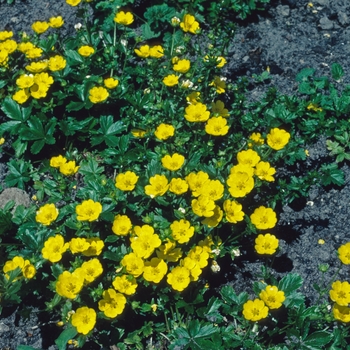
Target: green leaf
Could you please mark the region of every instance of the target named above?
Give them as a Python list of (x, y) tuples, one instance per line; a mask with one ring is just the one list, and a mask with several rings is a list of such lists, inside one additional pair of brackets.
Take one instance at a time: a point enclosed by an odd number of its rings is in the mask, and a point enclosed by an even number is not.
[(19, 137), (12, 145), (15, 151), (15, 155), (18, 159), (27, 149), (28, 144), (27, 142), (23, 142)]
[(314, 347), (321, 349), (332, 340), (333, 336), (331, 333), (324, 331), (316, 331), (308, 336), (303, 342), (303, 345)]
[(338, 169), (338, 167), (336, 163), (330, 163), (332, 164), (327, 164), (323, 165), (320, 169), (322, 174), (321, 181), (322, 185), (328, 186), (326, 185), (334, 184), (340, 186), (344, 185), (345, 181), (345, 179), (344, 172), (340, 169)]
[(104, 172), (104, 167), (100, 167), (98, 163), (93, 157), (89, 157), (87, 161), (88, 162), (82, 162), (80, 167), (79, 169), (79, 173), (86, 176), (86, 180), (91, 180), (98, 179), (100, 175), (100, 174)]
[(18, 347), (17, 345), (17, 350), (39, 350), (41, 349), (30, 347), (32, 346), (24, 345), (19, 345)]
[(25, 185), (24, 187), (25, 182), (31, 181), (30, 180), (30, 170), (31, 166), (30, 163), (25, 162), (22, 160), (11, 160), (8, 164), (7, 163), (9, 171), (9, 175), (6, 176), (5, 181), (8, 187), (14, 187), (18, 186), (19, 188), (24, 189)]
[(21, 109), (18, 103), (13, 100), (10, 97), (6, 97), (2, 103), (2, 107), (1, 108), (8, 118), (23, 122)]
[(298, 73), (296, 77), (296, 81), (300, 82), (305, 81), (307, 81), (309, 77), (313, 75), (315, 71), (315, 69), (311, 68), (304, 68)]
[(78, 111), (84, 108), (85, 108), (86, 104), (85, 102), (80, 102), (82, 101), (76, 102), (72, 101), (66, 106), (66, 110), (69, 112), (74, 111)]
[(344, 71), (341, 65), (337, 63), (333, 63), (331, 66), (331, 70), (332, 78), (335, 80), (339, 80), (343, 77), (344, 73)]
[(58, 347), (59, 350), (65, 350), (67, 345), (67, 343), (69, 340), (74, 338), (78, 333), (75, 327), (71, 327), (66, 329), (65, 329), (55, 341), (55, 343)]
[(77, 51), (73, 50), (66, 50), (65, 53), (65, 57), (69, 59), (68, 60), (69, 65), (74, 65), (79, 64), (84, 62), (84, 60), (83, 58)]
[(283, 291), (285, 294), (287, 296), (301, 287), (303, 283), (303, 281), (300, 275), (290, 273), (282, 278), (279, 283), (278, 285), (278, 289)]

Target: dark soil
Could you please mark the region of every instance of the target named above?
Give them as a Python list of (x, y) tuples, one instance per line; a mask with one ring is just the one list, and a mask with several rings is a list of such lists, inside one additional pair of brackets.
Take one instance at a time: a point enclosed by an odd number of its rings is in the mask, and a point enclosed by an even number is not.
[[(293, 95), (298, 94), (295, 76), (304, 67), (314, 67), (318, 76), (329, 76), (331, 64), (335, 62), (341, 64), (345, 72), (343, 79), (345, 84), (349, 84), (350, 78), (350, 2), (346, 0), (314, 0), (312, 8), (303, 0), (277, 0), (268, 5), (265, 11), (255, 13), (245, 21), (238, 23), (231, 47), (225, 74), (232, 80), (245, 76), (259, 75), (269, 67), (271, 75), (268, 83), (252, 85), (248, 98), (252, 101), (259, 101), (272, 85), (282, 94)], [(272, 266), (275, 276), (280, 278), (287, 272), (298, 273), (304, 281), (301, 292), (305, 295), (307, 304), (313, 304), (317, 296), (313, 286), (316, 283), (320, 284), (323, 277), (325, 283), (329, 283), (333, 278), (339, 262), (336, 252), (339, 246), (350, 240), (350, 235), (347, 225), (350, 220), (350, 210), (348, 204), (350, 196), (350, 168), (343, 166), (347, 183), (341, 188), (312, 188), (308, 197), (285, 206), (280, 214), (276, 234), (280, 240), (280, 250)], [(5, 308), (0, 320), (0, 350), (15, 349), (18, 344), (30, 345), (39, 349), (54, 349), (54, 340), (50, 328), (41, 327), (44, 320), (40, 320), (40, 313), (33, 312), (27, 319), (23, 313), (24, 307), (20, 306), (17, 310)], [(29, 0), (25, 1), (17, 1), (12, 5), (0, 4), (1, 30), (23, 31), (31, 33), (30, 25), (35, 20), (47, 20), (52, 16), (62, 15), (65, 20), (67, 34), (74, 32), (73, 26), (78, 22), (74, 17), (75, 9), (60, 1)], [(255, 259), (253, 247), (242, 248), (242, 256), (233, 261), (227, 261), (229, 268), (222, 268), (221, 272), (215, 275), (214, 286), (230, 282), (238, 292), (252, 290), (252, 284), (265, 261)], [(309, 160), (321, 163), (326, 160), (327, 152), (324, 139), (320, 138), (319, 142), (309, 148)], [(338, 279), (347, 279), (349, 271), (343, 267), (338, 274)], [(329, 264), (329, 269), (323, 276), (319, 269), (320, 264)], [(322, 245), (317, 242), (320, 238), (326, 242)], [(223, 260), (222, 267), (227, 263)]]

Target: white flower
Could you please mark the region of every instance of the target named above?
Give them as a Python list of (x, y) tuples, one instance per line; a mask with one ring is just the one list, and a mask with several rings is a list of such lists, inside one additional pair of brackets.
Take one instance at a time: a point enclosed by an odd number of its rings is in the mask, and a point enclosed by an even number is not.
[(76, 30), (80, 30), (82, 28), (82, 24), (80, 23), (78, 23), (74, 25), (74, 27)]

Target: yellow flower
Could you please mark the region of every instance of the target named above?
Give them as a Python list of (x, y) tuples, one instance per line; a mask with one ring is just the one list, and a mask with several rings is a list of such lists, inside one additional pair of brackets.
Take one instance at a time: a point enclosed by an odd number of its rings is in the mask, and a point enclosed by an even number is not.
[(58, 16), (56, 17), (51, 17), (49, 20), (49, 26), (53, 28), (59, 28), (63, 26), (64, 22), (63, 18), (61, 17), (63, 16)]
[(160, 45), (155, 45), (149, 49), (149, 56), (155, 58), (160, 58), (164, 56), (164, 50), (162, 46)]
[(83, 263), (81, 267), (83, 274), (85, 282), (90, 283), (92, 282), (99, 276), (103, 273), (103, 268), (101, 262), (96, 258), (94, 258), (90, 260)]
[(24, 74), (17, 78), (16, 81), (16, 85), (21, 89), (25, 89), (31, 87), (34, 83), (34, 77), (32, 74), (28, 75), (29, 74)]
[(96, 237), (92, 238), (89, 238), (85, 240), (89, 243), (89, 248), (86, 250), (82, 251), (82, 254), (85, 256), (97, 256), (101, 254), (103, 248), (104, 248), (104, 241)]
[(131, 133), (135, 138), (141, 138), (145, 137), (145, 136), (148, 132), (147, 130), (141, 129), (133, 129), (132, 128)]
[(338, 252), (339, 259), (340, 259), (342, 263), (347, 265), (350, 264), (350, 242), (347, 243), (339, 247)]
[(350, 302), (350, 285), (348, 281), (342, 282), (338, 280), (334, 282), (333, 281), (332, 288), (329, 293), (331, 300), (337, 303), (338, 305), (343, 306), (347, 306)]
[(178, 84), (179, 77), (173, 74), (171, 74), (164, 77), (163, 82), (166, 86), (170, 87), (174, 86)]
[(207, 134), (214, 136), (223, 136), (227, 134), (229, 129), (229, 126), (227, 126), (227, 120), (220, 116), (218, 117), (213, 117), (208, 120), (206, 125), (205, 126), (205, 130)]
[(254, 186), (254, 180), (252, 176), (247, 172), (235, 172), (230, 174), (226, 182), (229, 187), (229, 191), (232, 196), (236, 198), (240, 198), (245, 196), (251, 192), (253, 190)]
[(280, 150), (284, 148), (288, 143), (290, 138), (290, 134), (284, 130), (282, 129), (277, 128), (273, 128), (267, 136), (267, 143), (272, 149), (276, 150)]
[(176, 242), (173, 242), (168, 239), (166, 239), (164, 244), (160, 246), (158, 250), (156, 251), (157, 257), (166, 261), (171, 262), (177, 262), (182, 256), (182, 252), (181, 248), (176, 248)]
[(43, 84), (37, 84), (35, 83), (30, 89), (30, 94), (33, 98), (37, 99), (44, 98), (47, 96), (47, 92), (49, 88), (47, 85)]
[(138, 256), (134, 253), (130, 253), (125, 255), (121, 261), (121, 265), (125, 267), (126, 271), (133, 276), (136, 277), (140, 276), (143, 272), (144, 268), (144, 262), (142, 258)]
[(58, 71), (64, 69), (66, 66), (66, 61), (63, 57), (59, 55), (56, 55), (52, 57), (51, 56), (48, 62), (48, 67), (50, 71)]
[(0, 41), (3, 41), (8, 39), (12, 37), (13, 37), (13, 32), (11, 31), (0, 31)]
[(225, 117), (229, 117), (229, 113), (227, 109), (225, 108), (224, 104), (221, 100), (217, 100), (217, 101), (212, 103), (211, 105), (211, 109), (212, 113), (216, 115), (217, 116)]
[(87, 221), (91, 222), (97, 220), (102, 211), (102, 207), (101, 203), (97, 202), (95, 202), (91, 199), (82, 202), (81, 204), (77, 205), (75, 210), (77, 215), (77, 220), (80, 221)]
[(36, 212), (36, 216), (35, 218), (36, 222), (40, 223), (46, 226), (50, 225), (51, 223), (57, 219), (59, 212), (57, 208), (56, 208), (54, 204), (45, 204), (44, 206), (40, 207), (38, 211)]
[(33, 62), (29, 65), (26, 66), (25, 69), (32, 73), (38, 73), (42, 72), (46, 70), (48, 66), (48, 62), (44, 61), (40, 61), (36, 62)]
[(195, 247), (191, 249), (188, 255), (188, 257), (196, 263), (201, 269), (207, 266), (208, 264), (209, 254), (203, 247), (199, 246), (195, 246)]
[(150, 56), (150, 49), (149, 45), (143, 45), (138, 48), (134, 49), (134, 51), (137, 55), (138, 56), (142, 58), (146, 58)]
[(88, 45), (84, 45), (80, 47), (79, 46), (78, 52), (81, 56), (86, 57), (88, 57), (92, 55), (93, 53), (94, 55), (95, 50), (94, 48)]
[(0, 146), (4, 144), (5, 142), (5, 138), (1, 137), (0, 140)]
[(84, 284), (84, 277), (79, 271), (75, 272), (72, 273), (68, 271), (65, 271), (61, 274), (60, 274), (57, 280), (55, 288), (57, 293), (59, 295), (69, 299), (75, 299), (81, 290)]
[(255, 167), (258, 163), (260, 161), (260, 157), (256, 151), (249, 149), (248, 150), (244, 150), (237, 153), (237, 160), (239, 164), (247, 165), (247, 166), (251, 167)]
[(214, 210), (216, 206), (214, 201), (207, 196), (200, 195), (197, 199), (193, 199), (191, 203), (192, 210), (195, 214), (199, 216), (210, 217), (214, 215)]
[(187, 192), (189, 187), (186, 181), (180, 178), (174, 178), (170, 181), (169, 190), (169, 191), (178, 195), (180, 195)]
[(208, 120), (210, 115), (210, 113), (207, 109), (206, 105), (203, 104), (199, 102), (195, 104), (191, 104), (185, 108), (185, 119), (190, 122), (204, 122)]
[(157, 258), (152, 258), (151, 261), (146, 261), (145, 264), (143, 275), (143, 277), (146, 281), (155, 283), (159, 283), (163, 278), (166, 274), (168, 270), (168, 267), (165, 261), (161, 259)]
[(31, 96), (27, 89), (24, 89), (17, 91), (12, 97), (13, 100), (20, 104), (22, 104), (26, 102), (29, 98)]
[(202, 272), (202, 269), (198, 265), (195, 260), (193, 260), (188, 256), (183, 259), (180, 261), (181, 266), (189, 270), (190, 274), (190, 281), (197, 281)]
[(89, 92), (89, 99), (93, 104), (99, 103), (104, 101), (108, 98), (109, 94), (107, 90), (103, 87), (93, 87)]
[(279, 291), (277, 287), (275, 286), (267, 285), (269, 286), (266, 286), (265, 290), (261, 291), (259, 295), (259, 298), (265, 302), (269, 309), (277, 309), (281, 307), (285, 299), (285, 296), (283, 291)]
[(33, 31), (38, 34), (42, 34), (42, 33), (46, 32), (49, 27), (49, 24), (47, 22), (43, 21), (37, 21), (33, 23), (32, 26)]
[(264, 140), (261, 135), (260, 133), (252, 133), (249, 137), (249, 139), (253, 141), (257, 146), (263, 145), (264, 144)]
[(268, 315), (268, 308), (263, 301), (259, 299), (254, 299), (256, 300), (248, 300), (243, 306), (243, 315), (246, 320), (249, 320), (255, 322), (267, 317)]
[(215, 76), (214, 79), (215, 80), (208, 85), (210, 86), (214, 86), (216, 88), (216, 92), (219, 94), (221, 94), (225, 92), (226, 87), (226, 83), (224, 79), (225, 78), (218, 77), (220, 76)]
[(131, 221), (129, 217), (125, 215), (118, 215), (120, 214), (116, 215), (113, 222), (112, 231), (117, 235), (124, 236), (130, 233), (131, 229), (132, 229), (132, 225)]
[(67, 4), (75, 7), (76, 6), (80, 4), (81, 0), (66, 0), (66, 2)]
[(181, 60), (177, 60), (177, 61), (173, 66), (173, 70), (180, 73), (184, 73), (183, 74), (188, 72), (190, 68), (191, 64), (190, 60), (186, 59), (179, 59)]
[(67, 159), (61, 155), (57, 156), (55, 156), (50, 159), (50, 166), (55, 168), (59, 168), (61, 165), (66, 163), (67, 161)]
[(199, 24), (195, 19), (195, 17), (189, 14), (185, 14), (185, 15), (182, 22), (180, 22), (180, 28), (185, 32), (189, 32), (193, 34), (197, 34), (199, 30), (200, 29)]
[(193, 104), (194, 105), (198, 103), (200, 99), (200, 92), (192, 91), (194, 92), (191, 92), (188, 96), (187, 94), (186, 99), (189, 104)]
[(174, 171), (178, 170), (183, 166), (185, 159), (185, 157), (184, 156), (177, 153), (175, 153), (171, 156), (169, 155), (165, 155), (161, 160), (163, 167), (169, 170)]
[(53, 77), (49, 75), (49, 74), (45, 72), (41, 72), (34, 75), (34, 83), (47, 86), (48, 87), (54, 83)]
[(172, 234), (172, 238), (181, 244), (189, 242), (190, 238), (194, 235), (194, 228), (189, 221), (182, 219), (179, 221), (174, 221), (170, 226), (170, 227)]
[(33, 43), (29, 42), (22, 42), (20, 43), (19, 43), (17, 47), (18, 51), (21, 51), (19, 52), (25, 53), (30, 50), (36, 47), (35, 46)]
[(158, 174), (150, 178), (149, 182), (150, 184), (145, 186), (144, 189), (146, 194), (152, 198), (159, 196), (163, 196), (167, 191), (169, 188), (169, 184), (167, 179), (165, 175), (158, 175)]
[(191, 280), (190, 279), (190, 272), (187, 268), (180, 266), (176, 266), (167, 276), (167, 283), (170, 284), (173, 289), (181, 292), (182, 291), (188, 286)]
[(86, 307), (81, 307), (76, 310), (76, 312), (72, 315), (71, 320), (72, 325), (76, 328), (78, 332), (83, 334), (86, 335), (94, 328), (96, 321), (96, 313), (94, 309)]
[(69, 162), (62, 163), (59, 167), (59, 172), (66, 176), (71, 176), (77, 173), (79, 166), (76, 166), (76, 165), (75, 161), (67, 161)]
[(115, 15), (114, 20), (116, 23), (121, 24), (127, 26), (133, 23), (134, 19), (133, 13), (129, 12), (120, 11)]
[(43, 52), (44, 51), (40, 48), (35, 47), (29, 50), (25, 53), (26, 57), (26, 58), (31, 59), (33, 59), (41, 57), (41, 56)]
[(269, 182), (273, 182), (274, 181), (274, 177), (273, 176), (276, 172), (275, 168), (271, 167), (269, 162), (265, 162), (261, 161), (256, 165), (255, 174), (259, 179), (264, 180)]
[(87, 238), (76, 237), (78, 238), (72, 238), (70, 242), (69, 243), (69, 248), (72, 254), (82, 253), (83, 252), (89, 249), (90, 245), (90, 243), (85, 239)]
[(209, 180), (209, 175), (202, 171), (197, 172), (199, 173), (195, 173), (191, 172), (188, 176), (187, 174), (186, 180), (188, 184), (193, 196), (196, 197), (200, 196), (202, 192), (202, 188), (204, 188)]
[(143, 225), (142, 227), (138, 226), (135, 226), (134, 231), (136, 234), (136, 236), (130, 239), (131, 243), (131, 247), (133, 251), (137, 256), (141, 258), (146, 259), (151, 256), (155, 249), (161, 245), (161, 241), (158, 235), (154, 233), (153, 228), (148, 225)]
[(164, 141), (162, 140), (166, 140), (171, 137), (174, 136), (175, 129), (172, 125), (168, 124), (161, 123), (157, 128), (154, 133), (157, 138), (158, 139)]
[(109, 89), (113, 89), (117, 87), (119, 84), (119, 80), (115, 79), (111, 77), (109, 78), (104, 79), (104, 83), (105, 87)]
[(336, 303), (335, 303), (333, 307), (333, 314), (335, 319), (343, 322), (346, 323), (350, 322), (350, 308), (346, 306), (341, 306)]
[(202, 219), (202, 224), (206, 225), (209, 227), (216, 227), (221, 221), (223, 217), (223, 212), (219, 206), (217, 204), (214, 209), (214, 214), (210, 217), (206, 217), (203, 221)]
[(50, 237), (45, 241), (44, 246), (41, 251), (43, 258), (48, 260), (53, 263), (60, 261), (62, 258), (62, 254), (67, 251), (69, 247), (69, 243), (65, 243), (64, 240), (63, 236), (57, 233), (54, 237)]
[(224, 185), (219, 181), (221, 180), (207, 180), (205, 186), (202, 186), (201, 191), (200, 189), (200, 194), (203, 195), (207, 196), (214, 201), (216, 201), (222, 198), (224, 193)]
[(258, 236), (255, 240), (255, 250), (256, 250), (258, 254), (265, 255), (271, 255), (275, 253), (278, 247), (279, 242), (277, 238), (273, 235), (268, 233), (264, 235), (260, 234)]
[(5, 276), (8, 280), (10, 277), (8, 273), (19, 268), (25, 278), (29, 279), (33, 278), (36, 272), (35, 266), (31, 264), (29, 260), (25, 260), (23, 257), (19, 256), (15, 256), (12, 260), (6, 261), (5, 265), (3, 267), (3, 271), (5, 274)]
[(114, 288), (119, 292), (127, 295), (131, 295), (135, 293), (138, 285), (135, 278), (133, 276), (127, 275), (121, 275), (123, 276), (118, 276), (114, 279), (112, 283)]
[(134, 189), (139, 178), (135, 173), (131, 171), (126, 171), (128, 172), (118, 174), (115, 181), (115, 187), (123, 191), (131, 191)]
[(233, 223), (237, 223), (238, 221), (242, 221), (244, 217), (244, 213), (242, 210), (242, 205), (235, 201), (227, 200), (225, 200), (223, 204), (223, 208), (225, 212), (227, 221)]
[(5, 41), (0, 43), (0, 50), (7, 52), (8, 55), (14, 52), (17, 48), (17, 46), (18, 46), (16, 41), (11, 39), (9, 39)]
[(307, 110), (311, 110), (317, 112), (321, 112), (323, 109), (321, 107), (317, 107), (319, 106), (315, 103), (311, 103), (307, 106)]
[(277, 221), (276, 213), (271, 208), (267, 208), (263, 206), (258, 207), (260, 208), (256, 208), (250, 217), (251, 221), (256, 228), (262, 230), (273, 228), (276, 225)]
[(103, 312), (105, 316), (110, 318), (114, 318), (121, 314), (123, 311), (125, 307), (126, 303), (126, 299), (124, 295), (120, 293), (118, 293), (113, 289), (110, 288), (102, 293), (103, 299), (98, 302), (98, 304), (99, 310)]
[(216, 67), (218, 68), (222, 68), (227, 62), (227, 61), (224, 57), (220, 56), (218, 57), (217, 58), (218, 65), (217, 63)]

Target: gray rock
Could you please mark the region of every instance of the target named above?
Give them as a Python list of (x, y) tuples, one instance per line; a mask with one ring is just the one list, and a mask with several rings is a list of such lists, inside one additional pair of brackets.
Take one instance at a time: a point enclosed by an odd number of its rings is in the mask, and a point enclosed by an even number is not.
[(329, 4), (329, 0), (314, 0), (314, 4), (318, 4), (322, 6), (328, 6)]
[(319, 22), (320, 23), (320, 27), (324, 30), (328, 30), (333, 29), (334, 25), (334, 24), (331, 20), (327, 19), (329, 18), (325, 16), (321, 18)]
[(345, 12), (338, 12), (337, 16), (338, 18), (339, 23), (344, 26), (349, 24), (349, 18)]
[(290, 15), (290, 9), (288, 5), (278, 5), (276, 9), (277, 13), (282, 16), (287, 17)]
[(0, 208), (4, 208), (4, 207), (9, 201), (13, 200), (15, 203), (15, 207), (19, 205), (23, 205), (26, 207), (30, 206), (31, 202), (29, 195), (24, 191), (20, 189), (16, 188), (6, 188), (0, 195)]

